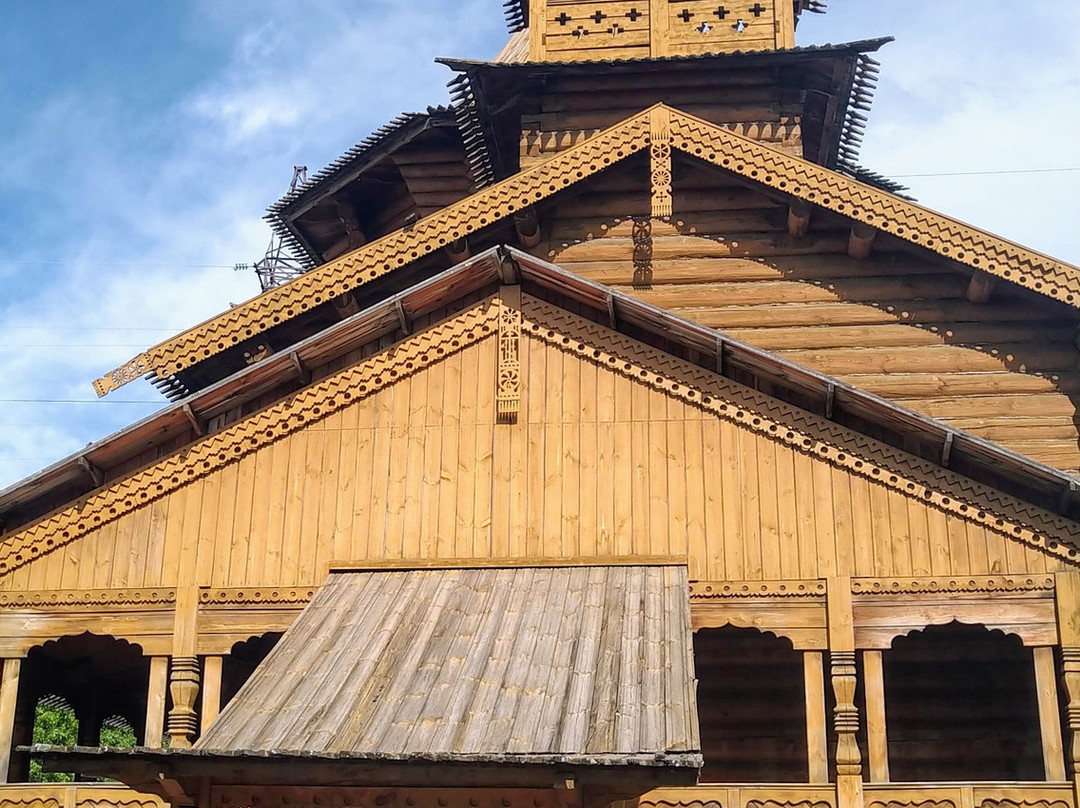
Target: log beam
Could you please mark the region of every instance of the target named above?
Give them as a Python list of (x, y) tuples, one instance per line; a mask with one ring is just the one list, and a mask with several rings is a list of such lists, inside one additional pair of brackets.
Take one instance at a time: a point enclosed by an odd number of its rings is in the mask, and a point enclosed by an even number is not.
[(848, 255), (853, 258), (861, 260), (869, 257), (872, 252), (875, 239), (878, 231), (874, 228), (857, 222), (852, 228), (848, 246)]
[(331, 302), (335, 312), (341, 321), (359, 313), (361, 309), (352, 292), (347, 292), (334, 298)]
[(813, 207), (810, 203), (800, 199), (794, 199), (790, 202), (788, 217), (788, 230), (790, 235), (795, 238), (801, 238), (806, 236), (811, 222)]
[(471, 257), (471, 253), (467, 238), (461, 238), (449, 243), (445, 249), (448, 256), (453, 264), (461, 263)]
[(531, 206), (513, 215), (513, 220), (516, 233), (520, 244), (527, 249), (537, 246), (541, 240), (541, 232), (539, 220), (535, 207)]
[(966, 297), (969, 302), (980, 304), (985, 304), (989, 302), (997, 285), (997, 278), (981, 270), (976, 270), (972, 276), (966, 292)]

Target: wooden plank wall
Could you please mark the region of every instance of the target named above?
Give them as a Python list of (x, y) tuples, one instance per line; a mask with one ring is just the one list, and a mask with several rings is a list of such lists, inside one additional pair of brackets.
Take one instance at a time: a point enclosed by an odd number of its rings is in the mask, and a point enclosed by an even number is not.
[(1080, 394), (1079, 354), (1075, 342), (1079, 317), (1065, 307), (1012, 293), (1002, 284), (987, 305), (966, 301), (967, 278), (909, 253), (878, 251), (860, 262), (845, 255), (849, 232), (824, 224), (798, 240), (787, 235), (787, 209), (715, 172), (676, 162), (673, 224), (654, 223), (636, 233), (632, 217), (649, 215), (647, 164), (643, 162), (593, 180), (578, 196), (559, 201), (544, 214), (545, 240), (533, 252), (574, 272), (885, 397), (1070, 473), (1080, 469), (1076, 403)]
[(518, 424), (495, 424), (495, 339), (490, 338), (368, 398), (0, 579), (3, 590), (170, 586), (181, 580), (207, 586), (317, 586), (331, 560), (474, 557), (691, 554), (693, 577), (713, 580), (812, 579), (837, 575), (884, 576), (1038, 573), (1059, 568), (1056, 560), (768, 440), (540, 341), (524, 337), (522, 409)]

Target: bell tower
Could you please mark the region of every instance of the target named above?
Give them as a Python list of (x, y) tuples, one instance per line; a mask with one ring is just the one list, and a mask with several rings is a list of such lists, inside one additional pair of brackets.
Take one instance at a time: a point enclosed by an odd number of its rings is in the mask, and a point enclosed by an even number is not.
[(550, 62), (615, 60), (787, 49), (794, 47), (797, 20), (804, 11), (823, 12), (825, 3), (821, 0), (528, 0), (529, 60)]

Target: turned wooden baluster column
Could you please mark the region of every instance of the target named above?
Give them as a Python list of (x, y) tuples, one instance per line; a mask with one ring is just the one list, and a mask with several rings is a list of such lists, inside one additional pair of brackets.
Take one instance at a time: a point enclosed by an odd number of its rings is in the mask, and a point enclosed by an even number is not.
[(1062, 648), (1063, 678), (1067, 699), (1066, 711), (1069, 734), (1066, 756), (1068, 761), (1068, 775), (1073, 782), (1076, 798), (1080, 802), (1080, 573), (1056, 573), (1055, 590), (1059, 638)]
[(199, 723), (195, 706), (200, 684), (200, 664), (195, 652), (196, 644), (196, 628), (198, 608), (198, 588), (194, 586), (177, 587), (174, 632), (174, 652), (170, 666), (169, 689), (173, 705), (168, 715), (167, 728), (171, 746), (177, 748), (190, 748), (197, 736)]
[(863, 808), (862, 760), (856, 739), (859, 722), (858, 710), (855, 704), (857, 681), (850, 578), (833, 578), (828, 580), (827, 599), (828, 630), (831, 665), (831, 679), (836, 705), (834, 709), (834, 728), (838, 737), (836, 750), (837, 788), (837, 808)]

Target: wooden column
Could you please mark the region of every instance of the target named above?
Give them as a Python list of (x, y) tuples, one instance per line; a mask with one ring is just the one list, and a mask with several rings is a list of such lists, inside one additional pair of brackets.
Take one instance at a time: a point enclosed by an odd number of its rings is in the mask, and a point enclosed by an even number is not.
[[(173, 645), (174, 649), (170, 667), (169, 690), (172, 700), (172, 708), (168, 713), (167, 725), (171, 747), (190, 748), (197, 736), (198, 720), (195, 705), (199, 690), (200, 678), (199, 662), (196, 653), (196, 628), (198, 609), (198, 587), (194, 585), (177, 587)], [(181, 572), (191, 574), (192, 570), (182, 568)]]
[(168, 715), (168, 731), (171, 746), (175, 748), (191, 748), (197, 735), (198, 719), (195, 707), (200, 685), (199, 664), (197, 657), (173, 657), (169, 682), (169, 691), (172, 698), (173, 706)]
[(890, 781), (888, 756), (884, 684), (883, 679), (883, 660), (881, 651), (862, 651), (864, 677), (870, 782), (885, 783)]
[(1060, 782), (1066, 780), (1061, 731), (1053, 648), (1044, 646), (1033, 648), (1034, 666), (1037, 689), (1045, 776), (1046, 780)]
[(827, 583), (827, 612), (832, 684), (836, 705), (834, 709), (834, 729), (838, 737), (836, 752), (837, 790), (837, 808), (863, 808), (863, 791), (861, 757), (856, 738), (859, 722), (858, 710), (855, 705), (856, 681), (855, 653), (850, 578), (830, 578)]
[(1068, 758), (1070, 762), (1069, 771), (1074, 787), (1074, 798), (1080, 802), (1080, 574), (1068, 572), (1055, 574), (1055, 586), (1059, 639), (1062, 646), (1063, 680), (1068, 701), (1066, 711), (1069, 734)]
[(152, 657), (150, 664), (146, 716), (143, 745), (149, 748), (157, 749), (162, 747), (164, 731), (166, 700), (168, 684), (168, 657)]
[(807, 742), (810, 784), (828, 784), (828, 756), (823, 653), (815, 651), (805, 651), (803, 655), (807, 729)]
[(0, 685), (0, 783), (9, 783), (9, 771), (13, 748), (13, 739), (16, 707), (19, 687), (21, 660), (17, 658), (10, 658), (4, 660)]
[(219, 656), (208, 656), (204, 658), (203, 677), (202, 711), (200, 729), (200, 735), (205, 734), (219, 715), (220, 710), (223, 657)]

